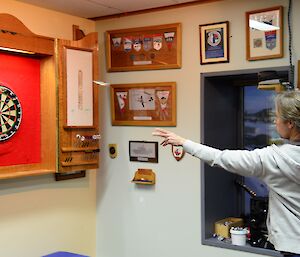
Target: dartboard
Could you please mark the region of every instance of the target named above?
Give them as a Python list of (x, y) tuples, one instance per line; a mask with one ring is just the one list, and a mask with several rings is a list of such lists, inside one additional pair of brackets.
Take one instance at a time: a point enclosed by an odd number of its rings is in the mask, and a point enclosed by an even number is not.
[(7, 87), (0, 84), (0, 141), (4, 141), (8, 139), (14, 135), (17, 131), (19, 128), (21, 121), (22, 116), (22, 112), (21, 105), (16, 95), (12, 90)]

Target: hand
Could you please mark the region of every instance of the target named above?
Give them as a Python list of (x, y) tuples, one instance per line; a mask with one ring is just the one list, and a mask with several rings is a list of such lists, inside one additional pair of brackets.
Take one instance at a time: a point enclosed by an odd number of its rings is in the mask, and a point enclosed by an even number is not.
[(171, 145), (182, 146), (186, 139), (179, 136), (174, 133), (163, 129), (158, 128), (157, 127), (153, 133), (152, 131), (152, 135), (155, 136), (163, 137), (164, 139), (164, 141), (160, 144), (163, 146), (165, 146), (169, 144)]

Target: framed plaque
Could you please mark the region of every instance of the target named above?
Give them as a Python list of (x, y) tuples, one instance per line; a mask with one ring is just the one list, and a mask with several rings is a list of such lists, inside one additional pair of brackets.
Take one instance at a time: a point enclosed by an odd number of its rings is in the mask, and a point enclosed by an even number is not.
[(154, 26), (107, 31), (106, 34), (106, 57), (107, 69), (109, 72), (122, 71), (147, 70), (162, 69), (181, 68), (181, 23), (176, 23), (174, 24), (169, 24)]
[(130, 161), (147, 162), (158, 163), (158, 142), (142, 141), (129, 141), (129, 153)]
[(203, 64), (219, 63), (229, 62), (229, 21), (224, 22), (207, 24), (199, 26), (200, 40), (200, 62), (203, 66)]
[(126, 84), (119, 84), (111, 85), (111, 111), (112, 125), (121, 125), (144, 126), (176, 126), (176, 82), (161, 82), (159, 83), (148, 83)]
[(281, 58), (283, 55), (283, 22), (282, 11), (284, 7), (280, 6), (246, 12), (246, 40), (247, 60), (259, 60), (277, 58)]

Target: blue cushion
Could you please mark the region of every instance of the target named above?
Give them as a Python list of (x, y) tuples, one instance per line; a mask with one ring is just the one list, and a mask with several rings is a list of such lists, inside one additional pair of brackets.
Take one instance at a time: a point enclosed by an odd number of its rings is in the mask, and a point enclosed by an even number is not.
[(72, 253), (68, 252), (64, 252), (60, 251), (61, 252), (57, 252), (47, 255), (41, 257), (89, 257), (89, 256), (77, 254)]

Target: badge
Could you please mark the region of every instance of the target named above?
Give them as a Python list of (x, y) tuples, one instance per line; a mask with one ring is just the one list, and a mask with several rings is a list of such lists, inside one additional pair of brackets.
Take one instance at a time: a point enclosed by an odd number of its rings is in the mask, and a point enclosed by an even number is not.
[(276, 47), (276, 30), (272, 30), (274, 31), (267, 31), (265, 32), (266, 48), (272, 50)]
[(117, 38), (112, 38), (112, 43), (114, 48), (119, 48), (121, 45), (121, 41), (123, 40), (119, 37)]
[(145, 54), (141, 53), (139, 56), (139, 60), (141, 60), (142, 61), (146, 59), (146, 58)]
[(137, 38), (133, 40), (133, 49), (138, 52), (139, 51), (140, 51), (142, 47), (141, 40), (140, 38)]
[(162, 48), (162, 35), (160, 34), (155, 34), (157, 35), (153, 35), (153, 48), (158, 51)]
[(133, 61), (137, 58), (136, 57), (134, 54), (130, 54), (130, 60)]
[(170, 50), (172, 46), (172, 44), (174, 40), (175, 32), (165, 32), (164, 34), (165, 40), (167, 44), (168, 49)]
[(130, 52), (132, 49), (132, 42), (131, 38), (126, 37), (125, 39), (124, 37), (124, 51), (126, 52)]
[(147, 34), (145, 37), (144, 35), (143, 42), (143, 49), (146, 51), (148, 51), (152, 49), (152, 38), (149, 34), (149, 37)]
[(213, 30), (208, 33), (207, 42), (210, 46), (215, 46), (219, 45), (222, 39), (220, 32), (216, 31), (218, 30)]
[(174, 157), (177, 161), (180, 161), (183, 157), (185, 153), (184, 149), (183, 151), (183, 146), (173, 146), (172, 144), (172, 153)]
[(263, 44), (262, 42), (263, 42), (262, 38), (256, 38), (254, 39), (253, 40), (253, 47), (256, 48), (261, 48)]

